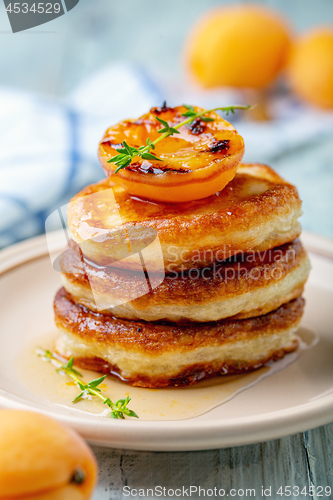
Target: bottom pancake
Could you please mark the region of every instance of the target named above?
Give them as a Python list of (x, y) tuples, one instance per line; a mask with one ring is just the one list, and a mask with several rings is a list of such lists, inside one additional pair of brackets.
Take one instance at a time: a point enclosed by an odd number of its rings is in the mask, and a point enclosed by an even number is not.
[(83, 306), (76, 304), (62, 287), (55, 297), (55, 319), (59, 332), (55, 347), (58, 353), (67, 358), (74, 356), (76, 366), (114, 375), (131, 385), (152, 388), (171, 386), (189, 385), (209, 377), (225, 374), (242, 373), (260, 368), (271, 360), (277, 360), (297, 348), (298, 342), (295, 334), (303, 313), (304, 300), (300, 298), (290, 301), (271, 313), (254, 318), (239, 320), (224, 320), (208, 323), (195, 323), (182, 326), (168, 323), (149, 323), (142, 321), (123, 320), (93, 312)]

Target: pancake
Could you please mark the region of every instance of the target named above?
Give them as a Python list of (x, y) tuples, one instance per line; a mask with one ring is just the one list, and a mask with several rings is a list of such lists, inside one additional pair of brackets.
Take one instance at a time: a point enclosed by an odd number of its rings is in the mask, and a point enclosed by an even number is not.
[(222, 320), (218, 322), (185, 325), (181, 326), (170, 323), (151, 323), (116, 319), (90, 310), (73, 302), (63, 287), (56, 295), (54, 304), (56, 325), (60, 331), (55, 346), (58, 353), (67, 358), (74, 356), (77, 366), (115, 375), (132, 385), (144, 387), (158, 387), (188, 385), (209, 377), (222, 374), (242, 373), (259, 368), (271, 360), (275, 360), (296, 349), (298, 343), (295, 334), (302, 315), (304, 302), (301, 297), (281, 306), (269, 314), (254, 318), (239, 320)]
[(63, 285), (76, 302), (85, 306), (94, 311), (126, 319), (151, 321), (164, 320), (181, 323), (190, 321), (203, 322), (216, 321), (227, 317), (246, 318), (268, 313), (302, 294), (304, 284), (308, 276), (310, 268), (309, 259), (301, 243), (298, 239), (293, 242), (261, 253), (238, 254), (227, 261), (200, 270), (196, 268), (180, 273), (174, 272), (161, 277), (152, 275), (146, 277), (141, 273), (114, 268), (97, 266), (84, 259), (78, 245), (72, 241), (62, 256), (60, 264)]
[(301, 214), (301, 203), (296, 188), (284, 180), (266, 165), (239, 165), (236, 176), (223, 190), (208, 198), (186, 203), (155, 203), (131, 196), (123, 188), (116, 186), (108, 179), (87, 187), (75, 196), (68, 207), (68, 224), (73, 240), (79, 244), (85, 256), (96, 263), (105, 266), (111, 265), (118, 268), (140, 270), (144, 264), (148, 272), (170, 272), (195, 267), (202, 268), (226, 259), (235, 254), (252, 250), (264, 251), (290, 242), (299, 236), (301, 229), (298, 219)]

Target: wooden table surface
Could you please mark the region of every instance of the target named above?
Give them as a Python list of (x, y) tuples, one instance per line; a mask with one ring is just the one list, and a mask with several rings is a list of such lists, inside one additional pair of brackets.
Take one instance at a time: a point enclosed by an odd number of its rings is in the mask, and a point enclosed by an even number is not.
[[(266, 489), (271, 488), (271, 499), (288, 498), (277, 494), (281, 486), (298, 487), (301, 492), (305, 486), (308, 493), (310, 486), (333, 486), (333, 423), (306, 432), (276, 440), (258, 444), (231, 448), (193, 452), (145, 452), (116, 450), (93, 446), (99, 465), (99, 482), (93, 500), (103, 500), (129, 498), (123, 494), (123, 487), (127, 485), (130, 489), (151, 488), (159, 486), (171, 489), (193, 486), (209, 489), (214, 487), (223, 488), (230, 497), (230, 489), (255, 489), (256, 495), (251, 497), (257, 499), (266, 498), (262, 493), (262, 487)], [(291, 495), (291, 498), (314, 499), (323, 498), (333, 498), (333, 494), (328, 497), (321, 497), (317, 495)], [(198, 494), (193, 494), (191, 498), (199, 498)]]
[[(4, 10), (0, 22), (0, 62), (1, 66), (0, 85), (18, 87), (58, 97), (73, 89), (82, 79), (107, 63), (120, 58), (134, 60), (155, 70), (177, 75), (181, 67), (180, 51), (187, 30), (202, 12), (223, 2), (219, 0), (170, 0), (166, 3), (153, 0), (82, 0), (73, 11), (36, 32), (11, 36)], [(232, 488), (256, 488), (255, 498), (263, 498), (261, 487), (272, 488), (271, 499), (288, 498), (277, 494), (280, 486), (297, 486), (301, 488), (313, 486), (333, 486), (333, 423), (307, 432), (264, 443), (240, 447), (196, 452), (139, 452), (93, 447), (99, 463), (99, 482), (93, 498), (99, 500), (123, 498), (123, 487), (137, 488), (153, 488), (159, 486), (173, 489), (192, 485), (204, 488), (224, 488), (228, 494)], [(273, 166), (300, 187), (306, 214), (304, 226), (309, 230), (332, 236), (332, 170), (333, 164), (332, 141), (311, 150), (312, 160), (308, 151), (301, 155), (299, 151), (287, 158), (278, 158)], [(272, 0), (265, 2), (282, 10), (297, 29), (303, 29), (314, 23), (321, 23), (333, 18), (333, 3), (329, 0)], [(321, 178), (317, 177), (313, 164), (321, 159), (326, 164), (321, 168)], [(290, 496), (290, 498), (326, 498), (308, 495)], [(312, 190), (321, 194), (321, 201), (312, 196)], [(307, 177), (300, 175), (306, 166)]]

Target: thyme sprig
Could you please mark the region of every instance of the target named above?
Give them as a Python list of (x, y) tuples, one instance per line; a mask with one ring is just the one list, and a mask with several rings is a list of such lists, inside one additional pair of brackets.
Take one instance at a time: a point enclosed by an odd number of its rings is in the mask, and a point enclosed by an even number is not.
[(110, 417), (116, 419), (120, 418), (124, 420), (125, 416), (134, 417), (138, 418), (138, 415), (127, 407), (128, 404), (131, 400), (128, 395), (125, 399), (120, 399), (114, 403), (109, 397), (105, 398), (101, 393), (101, 390), (98, 386), (105, 380), (106, 375), (86, 383), (80, 380), (81, 374), (73, 368), (74, 360), (73, 355), (65, 365), (50, 351), (39, 348), (35, 351), (45, 361), (50, 362), (55, 366), (58, 373), (67, 375), (75, 381), (81, 391), (78, 395), (71, 403), (75, 403), (83, 399), (86, 399), (88, 395), (98, 397), (110, 408), (111, 412)]
[(188, 110), (181, 115), (187, 118), (179, 123), (171, 127), (166, 121), (156, 116), (154, 117), (164, 126), (157, 132), (162, 135), (153, 141), (148, 138), (145, 145), (143, 145), (137, 148), (129, 146), (124, 140), (122, 143), (122, 148), (116, 148), (118, 154), (109, 159), (107, 163), (113, 163), (117, 166), (115, 173), (122, 169), (126, 168), (132, 162), (133, 158), (138, 156), (143, 159), (159, 161), (163, 161), (150, 151), (154, 150), (156, 145), (164, 139), (175, 134), (179, 134), (178, 128), (191, 123), (198, 118), (205, 122), (210, 122), (215, 120), (213, 118), (204, 116), (205, 114), (217, 111), (225, 112), (227, 116), (231, 113), (234, 114), (236, 109), (245, 110), (251, 109), (251, 105), (234, 105), (226, 107), (218, 107), (208, 110), (197, 112), (195, 111), (193, 106), (187, 105), (183, 106)]

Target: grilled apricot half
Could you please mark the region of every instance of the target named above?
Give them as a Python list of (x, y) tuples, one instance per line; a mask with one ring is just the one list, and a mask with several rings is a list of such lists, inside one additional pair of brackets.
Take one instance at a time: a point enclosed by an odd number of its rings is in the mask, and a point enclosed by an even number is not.
[[(132, 195), (156, 201), (181, 203), (204, 198), (222, 190), (234, 177), (238, 166), (244, 156), (244, 141), (231, 124), (223, 119), (216, 112), (211, 112), (204, 115), (214, 120), (207, 122), (198, 117), (192, 123), (179, 127), (179, 134), (172, 135), (159, 142), (151, 152), (162, 161), (143, 159), (139, 156), (134, 157), (129, 165), (115, 173), (116, 167), (114, 163), (109, 163), (110, 159), (118, 154), (116, 150), (121, 148), (124, 139), (129, 146), (137, 148), (146, 144), (148, 138), (153, 141), (162, 135), (158, 131), (163, 127), (156, 117), (167, 122), (171, 128), (185, 120), (183, 114), (188, 110), (183, 106), (172, 108), (164, 106), (160, 108), (153, 108), (146, 114), (137, 119), (125, 120), (109, 128), (106, 132), (99, 146), (99, 159), (106, 174), (114, 182), (121, 185)], [(200, 108), (194, 107), (195, 112), (204, 111)]]

